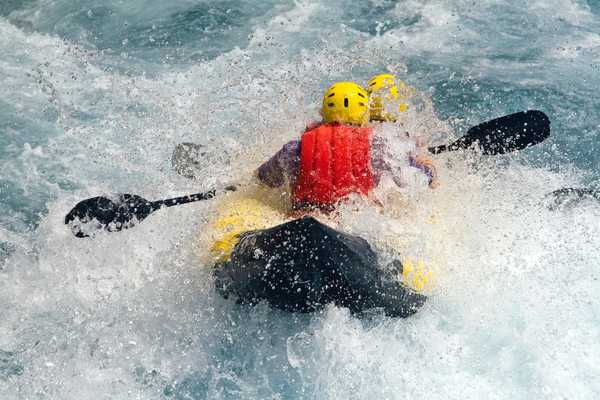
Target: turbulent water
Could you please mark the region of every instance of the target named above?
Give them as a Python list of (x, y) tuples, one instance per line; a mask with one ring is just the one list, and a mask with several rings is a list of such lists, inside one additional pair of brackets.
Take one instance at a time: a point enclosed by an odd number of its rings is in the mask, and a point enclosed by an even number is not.
[[(600, 238), (600, 205), (588, 202), (550, 212), (544, 205), (544, 193), (563, 187), (593, 187), (598, 183), (600, 111), (600, 3), (595, 0), (469, 1), (322, 0), (318, 1), (1, 0), (0, 5), (0, 380), (1, 399), (396, 399), (413, 398), (436, 399), (595, 399), (600, 397)], [(390, 217), (369, 208), (340, 215), (343, 226), (378, 243), (394, 243), (412, 257), (425, 259), (437, 278), (426, 306), (408, 320), (391, 319), (375, 313), (361, 320), (334, 306), (316, 315), (291, 315), (262, 306), (241, 307), (216, 295), (209, 266), (201, 264), (196, 237), (214, 211), (215, 200), (159, 211), (131, 231), (76, 239), (63, 224), (65, 214), (79, 200), (103, 193), (126, 192), (156, 199), (204, 190), (248, 178), (251, 169), (318, 116), (319, 95), (336, 80), (364, 81), (380, 72), (393, 72), (420, 91), (405, 122), (411, 130), (441, 141), (458, 136), (478, 122), (525, 109), (541, 109), (551, 117), (552, 138), (518, 154), (487, 158), (461, 153), (436, 156), (442, 183), (435, 191), (408, 192), (406, 210)], [(186, 180), (171, 169), (171, 152), (182, 141), (204, 143), (212, 152), (199, 181)], [(427, 112), (429, 98), (440, 121)]]

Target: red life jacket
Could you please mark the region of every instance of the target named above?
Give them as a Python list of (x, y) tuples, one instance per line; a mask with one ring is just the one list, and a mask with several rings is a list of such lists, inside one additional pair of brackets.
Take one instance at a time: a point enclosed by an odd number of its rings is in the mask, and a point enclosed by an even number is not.
[(371, 146), (372, 128), (352, 127), (339, 124), (324, 124), (314, 128), (310, 128), (301, 136), (300, 151), (300, 168), (299, 175), (293, 190), (293, 202), (295, 208), (315, 207), (330, 209), (340, 200), (352, 193), (367, 195), (371, 189), (375, 186), (371, 164)]

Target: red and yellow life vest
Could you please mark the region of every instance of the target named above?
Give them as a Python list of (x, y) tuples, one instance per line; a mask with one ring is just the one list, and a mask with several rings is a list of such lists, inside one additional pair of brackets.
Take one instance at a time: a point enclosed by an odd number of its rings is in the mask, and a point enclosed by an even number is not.
[(308, 130), (302, 135), (300, 147), (300, 168), (299, 175), (293, 190), (293, 202), (295, 208), (307, 208), (316, 207), (330, 210), (340, 200), (352, 193), (367, 195), (374, 186), (374, 181), (371, 163), (371, 148), (372, 128), (354, 127), (338, 124), (324, 124)]

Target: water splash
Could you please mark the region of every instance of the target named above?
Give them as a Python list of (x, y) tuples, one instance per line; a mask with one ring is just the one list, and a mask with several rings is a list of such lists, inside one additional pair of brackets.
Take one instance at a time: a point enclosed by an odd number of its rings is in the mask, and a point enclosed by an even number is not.
[[(534, 2), (371, 2), (361, 10), (347, 0), (284, 3), (208, 2), (107, 3), (54, 1), (5, 2), (0, 8), (0, 73), (3, 77), (0, 107), (0, 301), (0, 398), (379, 398), (596, 398), (600, 391), (597, 382), (599, 319), (597, 261), (599, 208), (594, 202), (555, 214), (540, 204), (545, 192), (596, 181), (598, 160), (594, 147), (598, 125), (596, 109), (598, 8), (578, 1)], [(383, 216), (374, 208), (343, 211), (341, 222), (348, 231), (362, 234), (384, 252), (391, 249), (425, 261), (434, 269), (437, 284), (426, 307), (412, 319), (397, 321), (375, 315), (360, 322), (343, 309), (330, 308), (316, 316), (290, 315), (261, 306), (246, 309), (215, 295), (209, 267), (198, 263), (196, 238), (215, 206), (208, 202), (160, 211), (131, 231), (99, 235), (92, 241), (75, 239), (62, 223), (65, 213), (79, 200), (104, 193), (127, 192), (158, 199), (203, 190), (237, 179), (246, 179), (254, 167), (318, 115), (319, 94), (332, 80), (353, 79), (363, 82), (378, 71), (393, 71), (423, 92), (425, 115), (407, 115), (404, 129), (444, 139), (482, 121), (525, 108), (541, 108), (552, 116), (553, 137), (548, 143), (520, 154), (491, 158), (462, 153), (436, 157), (443, 185), (438, 189), (406, 191), (409, 207), (389, 208)], [(172, 171), (170, 158), (176, 143), (196, 141), (231, 155), (229, 161), (217, 158), (210, 174), (191, 182)]]

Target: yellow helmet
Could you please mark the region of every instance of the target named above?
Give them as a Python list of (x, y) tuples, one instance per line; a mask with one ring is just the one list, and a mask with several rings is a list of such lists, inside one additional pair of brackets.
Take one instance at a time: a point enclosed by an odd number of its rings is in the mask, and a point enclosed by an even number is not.
[(357, 84), (352, 82), (337, 82), (330, 87), (325, 93), (323, 97), (322, 112), (321, 112), (323, 119), (326, 123), (331, 123), (336, 122), (345, 124), (362, 125), (366, 124), (369, 119), (369, 101), (367, 91)]
[[(381, 74), (373, 77), (368, 83), (368, 93), (370, 97), (370, 120), (377, 121), (396, 121), (399, 115), (398, 114), (407, 110), (408, 104), (400, 101), (409, 97), (414, 93), (414, 89), (410, 88), (402, 81), (397, 81), (395, 76), (391, 74)], [(395, 110), (397, 104), (397, 113)]]

